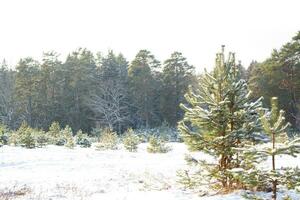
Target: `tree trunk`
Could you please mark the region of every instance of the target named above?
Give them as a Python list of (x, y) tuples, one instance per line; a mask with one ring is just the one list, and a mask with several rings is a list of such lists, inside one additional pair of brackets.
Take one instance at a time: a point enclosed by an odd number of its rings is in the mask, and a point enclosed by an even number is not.
[[(272, 192), (273, 190), (272, 200), (276, 200), (277, 196), (277, 180), (275, 179), (276, 180), (272, 180)], [(274, 173), (275, 171), (275, 156), (273, 153), (272, 158), (272, 169)], [(273, 131), (272, 136), (272, 141), (273, 145), (272, 148), (275, 149), (275, 134)]]

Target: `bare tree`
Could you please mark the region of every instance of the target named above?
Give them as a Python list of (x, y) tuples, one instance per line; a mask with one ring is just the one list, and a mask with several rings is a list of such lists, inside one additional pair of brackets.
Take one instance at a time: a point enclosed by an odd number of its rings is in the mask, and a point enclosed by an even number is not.
[(125, 87), (121, 82), (117, 82), (113, 80), (107, 80), (101, 82), (97, 88), (97, 92), (90, 95), (88, 102), (89, 107), (94, 111), (96, 120), (102, 124), (107, 126), (111, 129), (117, 129), (119, 133), (122, 132), (122, 126), (126, 125), (130, 120), (129, 109), (129, 105), (127, 97), (127, 92)]

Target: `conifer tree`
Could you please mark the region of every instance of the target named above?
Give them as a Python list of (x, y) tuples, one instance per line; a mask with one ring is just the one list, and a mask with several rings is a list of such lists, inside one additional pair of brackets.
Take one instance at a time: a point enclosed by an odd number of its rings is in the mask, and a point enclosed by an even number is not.
[(72, 149), (75, 147), (75, 144), (72, 131), (71, 127), (68, 125), (61, 131), (63, 136), (64, 136), (65, 142), (65, 146)]
[(233, 177), (231, 170), (235, 168), (245, 167), (239, 158), (239, 154), (234, 148), (243, 146), (246, 140), (257, 142), (263, 139), (259, 133), (260, 129), (259, 116), (256, 110), (261, 107), (261, 98), (255, 101), (251, 101), (250, 96), (250, 92), (245, 81), (240, 78), (239, 65), (241, 64), (236, 64), (234, 53), (229, 53), (229, 57), (225, 61), (224, 50), (224, 45), (222, 51), (216, 55), (216, 63), (215, 67), (211, 73), (206, 72), (199, 80), (199, 85), (197, 90), (189, 90), (185, 97), (189, 105), (180, 105), (185, 112), (184, 119), (180, 122), (178, 127), (181, 133), (182, 138), (190, 150), (198, 151), (202, 151), (212, 156), (217, 162), (198, 161), (194, 159), (195, 162), (201, 165), (201, 169), (205, 169), (207, 176), (203, 177), (202, 181), (213, 183), (215, 187), (226, 191), (237, 188), (241, 188), (242, 184)]
[(289, 188), (293, 188), (300, 185), (300, 170), (297, 168), (280, 168), (280, 170), (276, 164), (276, 156), (281, 155), (288, 155), (296, 157), (299, 152), (300, 154), (300, 138), (297, 138), (290, 142), (286, 131), (290, 124), (285, 122), (284, 111), (282, 110), (279, 111), (278, 104), (278, 100), (276, 96), (271, 99), (271, 111), (269, 112), (261, 109), (260, 111), (261, 119), (264, 131), (268, 136), (271, 142), (268, 146), (264, 145), (256, 146), (248, 146), (247, 145), (245, 149), (241, 149), (244, 151), (245, 160), (258, 162), (257, 161), (267, 160), (267, 158), (271, 158), (272, 163), (270, 169), (262, 169), (247, 171), (249, 172), (242, 171), (240, 175), (241, 175), (246, 183), (254, 185), (264, 185), (264, 187), (270, 186), (272, 189), (272, 200), (276, 200), (277, 196), (277, 185), (284, 185)]
[(127, 130), (124, 135), (123, 142), (125, 149), (131, 152), (136, 152), (138, 148), (138, 146), (140, 143), (140, 138), (135, 134), (133, 128), (132, 130), (131, 128)]

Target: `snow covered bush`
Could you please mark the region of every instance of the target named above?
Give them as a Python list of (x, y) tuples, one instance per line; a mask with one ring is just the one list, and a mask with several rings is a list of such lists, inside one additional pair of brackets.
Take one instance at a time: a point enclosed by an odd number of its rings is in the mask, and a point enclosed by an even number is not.
[(36, 144), (38, 147), (42, 147), (46, 146), (49, 142), (49, 138), (47, 134), (46, 135), (45, 131), (39, 130), (34, 130), (34, 135), (36, 143)]
[(8, 143), (9, 138), (8, 134), (8, 130), (5, 125), (1, 124), (0, 127), (0, 147), (4, 145), (7, 145)]
[(103, 131), (101, 128), (93, 128), (91, 132), (90, 131), (90, 136), (95, 138), (99, 138), (100, 136)]
[(171, 147), (167, 146), (164, 140), (158, 137), (152, 136), (149, 139), (149, 144), (147, 148), (147, 151), (150, 153), (166, 153), (171, 150)]
[(18, 137), (18, 142), (19, 142), (21, 146), (28, 148), (35, 148), (36, 146), (35, 134), (34, 130), (30, 127), (29, 127), (24, 121), (18, 130), (17, 131)]
[(91, 147), (91, 143), (87, 135), (88, 134), (83, 133), (82, 130), (79, 130), (76, 134), (76, 144), (80, 146), (81, 147), (82, 147), (86, 148)]
[(206, 72), (200, 77), (198, 86), (194, 88), (190, 88), (188, 92), (185, 96), (188, 104), (180, 106), (185, 112), (183, 120), (179, 123), (178, 127), (183, 140), (191, 151), (201, 151), (211, 156), (214, 160), (210, 161), (193, 159), (198, 166), (203, 172), (199, 184), (206, 185), (221, 192), (228, 192), (237, 189), (243, 189), (245, 185), (233, 176), (232, 170), (236, 168), (248, 168), (243, 162), (235, 148), (242, 147), (249, 141), (254, 143), (261, 142), (263, 138), (260, 133), (261, 129), (258, 112), (256, 110), (262, 106), (261, 98), (255, 101), (251, 100), (246, 81), (241, 78), (239, 70), (241, 66), (235, 62), (235, 55), (230, 52), (229, 58), (225, 59), (224, 48), (222, 46), (222, 52), (217, 54), (215, 67), (212, 72)]
[(162, 124), (162, 126), (157, 127), (149, 129), (150, 128), (146, 129), (142, 128), (143, 129), (135, 129), (134, 132), (140, 137), (143, 142), (147, 142), (151, 136), (159, 137), (164, 139), (165, 141), (172, 142), (181, 142), (181, 139), (179, 135), (179, 130), (178, 132), (177, 128), (166, 126), (168, 125)]
[(96, 147), (97, 150), (113, 150), (117, 149), (118, 140), (118, 136), (117, 136), (116, 132), (114, 132), (107, 128), (102, 132), (98, 142), (95, 147)]
[(285, 155), (289, 155), (295, 157), (300, 153), (300, 138), (296, 138), (289, 142), (287, 131), (289, 124), (285, 122), (284, 111), (278, 109), (278, 100), (275, 96), (271, 100), (271, 111), (267, 112), (261, 109), (260, 111), (261, 119), (263, 125), (264, 131), (268, 136), (271, 143), (268, 145), (263, 145), (257, 146), (251, 145), (247, 145), (243, 148), (239, 149), (243, 154), (244, 160), (249, 162), (256, 163), (270, 158), (272, 162), (270, 169), (260, 169), (250, 168), (250, 170), (241, 170), (237, 171), (237, 177), (247, 184), (252, 184), (254, 188), (258, 185), (263, 185), (267, 190), (271, 189), (273, 193), (271, 199), (276, 200), (277, 196), (277, 187), (280, 185), (285, 186), (289, 189), (294, 189), (298, 186), (300, 186), (300, 170), (297, 168), (276, 168), (276, 156)]
[(9, 136), (8, 141), (8, 145), (10, 145), (15, 146), (19, 144), (19, 137), (17, 132), (16, 131), (12, 131)]
[(49, 128), (49, 131), (47, 133), (48, 136), (50, 141), (49, 141), (50, 143), (55, 145), (62, 146), (65, 144), (65, 140), (63, 134), (60, 133), (62, 133), (61, 130), (60, 126), (58, 122), (53, 122)]
[(61, 129), (61, 135), (63, 135), (65, 142), (64, 146), (65, 146), (72, 149), (73, 148), (75, 147), (75, 144), (72, 131), (71, 127), (67, 125), (62, 131)]
[(129, 128), (131, 129), (128, 129), (125, 133), (123, 138), (123, 142), (125, 149), (131, 152), (133, 152), (137, 151), (138, 145), (139, 143), (140, 145), (140, 140), (139, 136), (134, 133), (133, 129)]

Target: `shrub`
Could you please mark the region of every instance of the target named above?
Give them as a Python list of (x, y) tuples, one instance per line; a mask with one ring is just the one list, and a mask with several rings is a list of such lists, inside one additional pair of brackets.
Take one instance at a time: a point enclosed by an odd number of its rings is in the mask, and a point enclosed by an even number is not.
[(60, 146), (63, 146), (66, 142), (62, 134), (61, 135), (61, 130), (60, 126), (58, 122), (53, 122), (49, 128), (49, 132), (48, 130), (47, 134), (49, 138), (49, 143)]
[(12, 145), (15, 146), (19, 144), (20, 143), (19, 138), (20, 140), (18, 133), (14, 131), (14, 132), (11, 133), (8, 139), (8, 145)]
[(125, 149), (131, 152), (133, 152), (137, 151), (138, 145), (139, 143), (140, 145), (140, 138), (134, 133), (133, 129), (128, 129), (125, 134), (123, 140), (123, 142)]
[(150, 129), (137, 129), (135, 130), (135, 134), (138, 135), (143, 142), (147, 142), (151, 136), (159, 137), (160, 138), (164, 139), (164, 141), (173, 142), (180, 142), (182, 141), (179, 135), (179, 133), (177, 129), (173, 127), (169, 127), (166, 123), (164, 123), (159, 127), (158, 127)]
[(32, 128), (28, 127), (27, 128), (23, 130), (23, 127), (21, 128), (22, 132), (19, 132), (19, 129), (18, 132), (20, 138), (19, 141), (21, 145), (22, 146), (23, 146), (27, 148), (35, 148), (36, 144), (36, 143), (34, 135), (34, 130)]
[(81, 130), (79, 130), (76, 135), (76, 144), (79, 145), (80, 145), (80, 147), (86, 148), (91, 147), (91, 143), (86, 133), (85, 135)]
[(71, 130), (70, 126), (67, 125), (61, 132), (61, 135), (64, 137), (65, 143), (64, 145), (69, 148), (74, 148), (75, 146), (75, 144), (73, 136), (72, 129)]
[(105, 129), (101, 135), (99, 139), (99, 143), (96, 145), (96, 149), (99, 150), (108, 150), (108, 149), (112, 150), (117, 149), (118, 139), (118, 138), (117, 134), (109, 129)]
[(95, 137), (99, 138), (100, 136), (103, 131), (102, 129), (98, 128), (93, 128), (90, 134), (91, 137)]
[(47, 145), (49, 141), (49, 137), (48, 136), (44, 131), (40, 130), (35, 130), (35, 139), (38, 147), (42, 147)]
[(171, 150), (171, 148), (167, 146), (166, 145), (164, 141), (164, 140), (161, 139), (157, 137), (153, 136), (151, 136), (149, 140), (149, 146), (147, 147), (147, 151), (150, 153), (166, 153)]
[(5, 125), (0, 125), (0, 147), (4, 145), (7, 145), (8, 143), (8, 138), (9, 140), (8, 135), (8, 131)]

